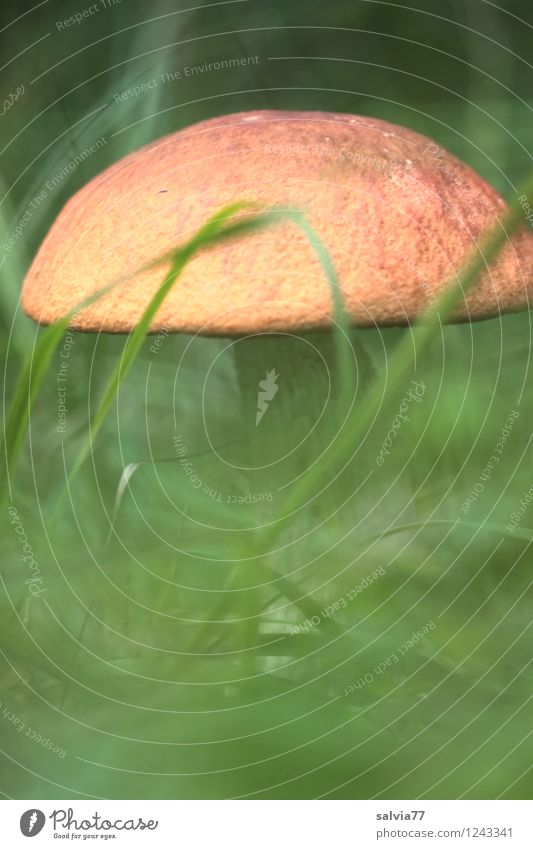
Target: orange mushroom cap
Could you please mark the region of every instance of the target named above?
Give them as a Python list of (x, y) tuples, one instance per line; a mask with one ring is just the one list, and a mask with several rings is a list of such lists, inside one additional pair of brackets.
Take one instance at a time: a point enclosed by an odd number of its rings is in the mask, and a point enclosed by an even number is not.
[[(203, 122), (163, 138), (118, 161), (75, 194), (64, 207), (41, 246), (25, 279), (22, 300), (25, 311), (44, 325), (62, 317), (91, 294), (119, 279), (122, 283), (73, 317), (71, 327), (87, 331), (128, 332), (134, 327), (169, 268), (162, 266), (139, 272), (139, 268), (184, 242), (220, 208), (239, 199), (302, 211), (327, 247), (336, 267), (346, 306), (353, 324), (364, 326), (408, 324), (415, 319), (476, 251), (480, 239), (508, 209), (502, 198), (474, 171), (425, 136), (374, 118), (319, 112), (258, 111), (225, 116)], [(328, 328), (332, 314), (331, 291), (313, 249), (296, 224), (290, 221), (214, 247), (192, 258), (161, 307), (151, 329), (229, 335)], [(512, 239), (454, 313), (454, 320), (474, 320), (526, 308), (533, 281), (533, 233), (524, 226)]]

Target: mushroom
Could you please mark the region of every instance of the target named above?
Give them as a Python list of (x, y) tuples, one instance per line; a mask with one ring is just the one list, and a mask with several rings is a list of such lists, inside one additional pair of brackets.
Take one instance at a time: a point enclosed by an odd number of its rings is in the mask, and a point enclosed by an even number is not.
[[(164, 277), (164, 267), (137, 270), (190, 236), (209, 216), (230, 202), (243, 199), (302, 212), (328, 248), (337, 271), (349, 320), (356, 327), (407, 325), (416, 320), (476, 249), (480, 237), (507, 211), (505, 201), (473, 170), (429, 139), (409, 129), (372, 118), (322, 112), (260, 111), (223, 116), (183, 129), (130, 154), (101, 173), (69, 200), (44, 240), (26, 277), (22, 298), (24, 310), (39, 323), (51, 323), (108, 283), (125, 280), (72, 318), (72, 328), (92, 332), (129, 333)], [(311, 244), (295, 223), (288, 220), (278, 226), (208, 250), (191, 260), (159, 311), (150, 330), (231, 337), (251, 435), (254, 439), (268, 420), (273, 427), (276, 404), (280, 413), (278, 430), (286, 449), (288, 429), (296, 446), (311, 422), (294, 430), (296, 386), (305, 383), (316, 401), (312, 416), (318, 420), (329, 396), (334, 357), (331, 338), (332, 293)], [(533, 263), (533, 234), (525, 228), (516, 234), (450, 318), (455, 321), (482, 319), (527, 307), (530, 281), (523, 278)], [(357, 365), (364, 366), (363, 351), (355, 346)], [(258, 465), (274, 462), (270, 453)]]

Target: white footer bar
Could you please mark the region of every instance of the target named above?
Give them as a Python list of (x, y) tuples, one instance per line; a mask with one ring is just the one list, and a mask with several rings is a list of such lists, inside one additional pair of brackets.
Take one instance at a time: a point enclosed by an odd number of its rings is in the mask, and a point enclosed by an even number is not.
[[(68, 845), (170, 847), (189, 849), (319, 849), (338, 846), (344, 849), (365, 849), (372, 846), (407, 847), (414, 849), (454, 847), (533, 849), (533, 804), (525, 801), (280, 801), (41, 801), (0, 801), (0, 845), (5, 847), (28, 846), (42, 847)], [(27, 843), (34, 836), (35, 844)]]

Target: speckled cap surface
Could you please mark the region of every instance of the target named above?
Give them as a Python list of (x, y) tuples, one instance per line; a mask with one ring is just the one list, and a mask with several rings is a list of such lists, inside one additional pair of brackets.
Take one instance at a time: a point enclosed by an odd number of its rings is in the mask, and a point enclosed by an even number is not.
[[(431, 140), (408, 129), (371, 118), (320, 112), (262, 111), (229, 115), (193, 125), (128, 155), (96, 177), (68, 201), (43, 242), (25, 279), (22, 300), (24, 309), (36, 321), (47, 324), (65, 315), (92, 293), (120, 279), (118, 286), (72, 318), (72, 327), (88, 331), (127, 332), (137, 323), (149, 300), (164, 279), (167, 266), (138, 272), (140, 267), (190, 238), (206, 219), (230, 202), (244, 200), (302, 210), (332, 255), (352, 322), (363, 326), (405, 324), (414, 321), (477, 248), (478, 239), (508, 209), (502, 199), (479, 175)], [(214, 247), (195, 257), (176, 281), (151, 328), (226, 335), (325, 328), (331, 324), (331, 292), (312, 248), (296, 224), (284, 223)], [(458, 320), (483, 318), (525, 308), (533, 288), (533, 233), (523, 226), (453, 315)]]

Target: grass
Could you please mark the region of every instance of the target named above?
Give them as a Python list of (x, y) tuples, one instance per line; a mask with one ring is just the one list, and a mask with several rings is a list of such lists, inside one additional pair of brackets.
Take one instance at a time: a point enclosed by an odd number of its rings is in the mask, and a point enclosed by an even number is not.
[[(122, 482), (104, 547), (105, 507), (94, 528), (94, 546), (85, 538), (86, 519), (78, 526), (85, 565), (77, 575), (54, 555), (58, 539), (72, 551), (74, 526), (87, 511), (87, 480), (76, 483), (120, 389), (143, 350), (146, 334), (161, 302), (190, 257), (206, 245), (279, 220), (279, 212), (231, 222), (241, 203), (217, 213), (186, 246), (176, 249), (170, 269), (111, 372), (88, 431), (72, 461), (68, 485), (72, 515), (63, 501), (53, 526), (42, 519), (53, 557), (44, 559), (49, 586), (42, 598), (23, 601), (17, 569), (2, 580), (11, 605), (1, 628), (6, 666), (14, 677), (13, 694), (26, 690), (22, 712), (28, 716), (28, 687), (32, 711), (66, 748), (64, 725), (76, 725), (75, 761), (57, 760), (62, 782), (19, 780), (43, 794), (57, 795), (59, 788), (76, 793), (75, 771), (82, 765), (82, 796), (117, 794), (116, 762), (122, 763), (119, 795), (137, 796), (148, 773), (153, 795), (195, 796), (206, 792), (199, 767), (205, 750), (226, 767), (208, 771), (215, 795), (352, 795), (369, 775), (378, 795), (400, 785), (408, 795), (419, 795), (429, 731), (421, 717), (438, 708), (439, 726), (431, 729), (431, 744), (445, 752), (464, 731), (453, 722), (454, 710), (483, 711), (478, 698), (488, 698), (503, 728), (522, 714), (513, 697), (511, 719), (505, 693), (526, 674), (517, 649), (510, 669), (499, 670), (512, 680), (496, 692), (481, 668), (473, 686), (461, 671), (492, 637), (480, 620), (476, 625), (478, 644), (472, 652), (457, 653), (458, 630), (453, 621), (443, 624), (435, 613), (435, 595), (451, 596), (445, 574), (461, 561), (477, 536), (489, 550), (455, 597), (447, 598), (446, 613), (486, 580), (492, 552), (486, 535), (515, 547), (527, 544), (475, 614), (460, 625), (459, 633), (488, 606), (496, 604), (497, 593), (509, 579), (520, 611), (530, 586), (512, 575), (533, 535), (525, 526), (512, 533), (482, 522), (426, 520), (383, 529), (371, 539), (353, 521), (355, 482), (368, 479), (352, 451), (382, 407), (386, 412), (401, 394), (415, 362), (430, 348), (444, 319), (520, 223), (517, 206), (413, 332), (405, 333), (388, 360), (387, 400), (380, 381), (370, 385), (322, 465), (313, 467), (269, 516), (263, 532), (249, 532), (262, 516), (246, 505), (237, 519), (230, 509), (201, 504), (179, 472), (179, 461), (137, 461), (135, 477), (145, 477), (140, 488), (134, 486), (133, 468)], [(68, 318), (43, 332), (25, 367), (8, 420), (6, 444), (12, 461), (19, 455), (30, 414), (68, 324)], [(463, 764), (453, 764), (465, 793), (488, 779), (478, 773), (483, 754), (494, 757), (500, 734), (494, 730), (494, 746), (472, 734)], [(306, 501), (337, 468), (344, 469), (334, 488), (342, 506), (316, 527)], [(317, 235), (309, 231), (337, 297), (338, 351), (342, 357), (348, 338), (334, 273)], [(505, 634), (506, 653), (522, 643), (528, 627), (518, 634), (505, 615), (493, 627)], [(440, 575), (418, 542), (422, 533), (433, 560), (458, 554)], [(422, 442), (418, 433), (398, 441), (397, 460)], [(216, 475), (211, 451), (195, 455), (204, 475)], [(114, 714), (129, 717), (125, 733), (112, 732)], [(137, 727), (135, 715), (158, 717), (157, 726)], [(351, 385), (347, 355), (343, 362), (345, 393)], [(421, 644), (412, 635), (431, 622), (431, 628)], [(393, 533), (402, 539), (394, 553), (385, 546)], [(223, 524), (226, 531), (209, 530), (208, 518)], [(56, 609), (69, 597), (74, 614)], [(446, 788), (448, 781), (434, 774), (435, 787)], [(160, 501), (162, 492), (174, 502), (173, 510)], [(373, 572), (383, 577), (361, 590)], [(205, 734), (213, 736), (212, 747), (203, 742)], [(418, 764), (406, 772), (406, 762)]]

